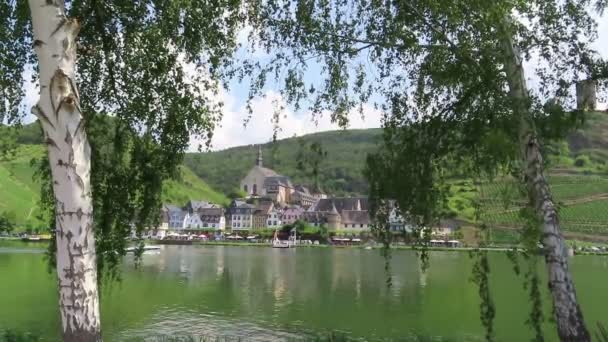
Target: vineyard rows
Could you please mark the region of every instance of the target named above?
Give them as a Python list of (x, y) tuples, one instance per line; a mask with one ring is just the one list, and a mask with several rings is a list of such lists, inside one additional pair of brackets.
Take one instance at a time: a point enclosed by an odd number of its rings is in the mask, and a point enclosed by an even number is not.
[[(560, 211), (560, 219), (564, 230), (595, 234), (608, 234), (608, 177), (561, 177), (551, 177), (552, 190)], [(523, 223), (519, 213), (520, 209), (525, 203), (525, 197), (520, 194), (512, 180), (483, 184), (479, 190), (482, 213), (481, 217), (482, 221), (488, 224), (505, 225), (519, 225)], [(589, 197), (594, 197), (593, 201), (581, 202), (585, 199), (589, 200)], [(604, 194), (607, 198), (602, 198)]]

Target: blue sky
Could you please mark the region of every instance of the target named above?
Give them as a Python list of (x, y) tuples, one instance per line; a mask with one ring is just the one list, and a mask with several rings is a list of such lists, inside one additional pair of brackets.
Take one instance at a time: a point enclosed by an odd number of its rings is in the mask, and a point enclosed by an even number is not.
[[(316, 132), (339, 129), (338, 125), (331, 122), (329, 112), (319, 117), (315, 118), (306, 110), (295, 111), (287, 106), (279, 92), (279, 88), (276, 84), (272, 84), (266, 88), (264, 97), (255, 99), (253, 103), (253, 116), (245, 127), (244, 123), (249, 115), (245, 107), (245, 103), (248, 93), (248, 85), (232, 82), (230, 90), (220, 92), (218, 100), (224, 102), (223, 116), (220, 126), (216, 128), (212, 142), (212, 149), (217, 150), (236, 146), (263, 143), (271, 141), (273, 134), (274, 126), (272, 120), (277, 105), (282, 105), (287, 108), (280, 115), (278, 138), (283, 138), (302, 135)], [(350, 123), (349, 128), (373, 128), (381, 126), (381, 113), (370, 105), (364, 106), (364, 118), (355, 111), (350, 116)], [(599, 39), (595, 43), (595, 47), (604, 58), (608, 58), (608, 16), (604, 15), (598, 22)], [(38, 92), (34, 84), (26, 84), (26, 97), (24, 101), (26, 108), (30, 108), (35, 102), (38, 96)], [(315, 80), (315, 76), (320, 73), (319, 65), (311, 65), (305, 76), (308, 82)], [(199, 145), (193, 138), (191, 147), (195, 148)], [(34, 119), (30, 114), (24, 121), (29, 122)], [(27, 71), (25, 79), (30, 79), (31, 71)], [(245, 39), (246, 31), (240, 35)], [(529, 79), (530, 83), (534, 85), (534, 79)], [(257, 58), (264, 58), (262, 53)]]

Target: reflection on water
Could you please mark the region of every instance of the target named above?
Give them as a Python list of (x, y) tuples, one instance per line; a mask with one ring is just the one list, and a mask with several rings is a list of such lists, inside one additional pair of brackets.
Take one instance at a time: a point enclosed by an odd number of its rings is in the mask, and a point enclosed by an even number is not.
[[(426, 273), (420, 272), (420, 262), (415, 253), (408, 251), (394, 251), (391, 263), (392, 287), (387, 288), (384, 261), (377, 250), (322, 248), (279, 249), (252, 247), (163, 246), (160, 251), (144, 255), (140, 269), (135, 269), (131, 255), (126, 258), (122, 282), (105, 286), (102, 293), (102, 324), (106, 341), (120, 341), (135, 337), (170, 335), (220, 336), (255, 341), (278, 341), (333, 331), (342, 331), (354, 337), (392, 339), (422, 336), (439, 340), (446, 338), (459, 341), (482, 340), (483, 333), (479, 320), (477, 289), (469, 282), (472, 262), (465, 253), (431, 253), (431, 268)], [(3, 281), (0, 287), (0, 326), (21, 330), (37, 331), (52, 340), (58, 336), (59, 324), (54, 276), (46, 274), (42, 254), (0, 253), (0, 271)], [(524, 323), (530, 309), (521, 279), (512, 274), (512, 266), (504, 255), (496, 253), (490, 256), (492, 270), (490, 282), (497, 308), (496, 333), (501, 341), (529, 340), (531, 335)], [(590, 322), (603, 319), (603, 309), (608, 302), (608, 296), (602, 286), (608, 278), (606, 257), (578, 257), (572, 260), (575, 278), (585, 315)], [(548, 341), (554, 338), (554, 328), (547, 322)], [(543, 298), (548, 304), (548, 296), (544, 293)]]

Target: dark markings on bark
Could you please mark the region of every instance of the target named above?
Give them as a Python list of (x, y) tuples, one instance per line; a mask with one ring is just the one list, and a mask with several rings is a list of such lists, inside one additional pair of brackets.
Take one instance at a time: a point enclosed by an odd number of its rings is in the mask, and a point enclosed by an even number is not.
[(72, 138), (72, 137), (69, 131), (67, 125), (66, 128), (66, 136), (64, 140), (66, 144), (70, 145), (71, 146), (73, 141)]
[(54, 140), (52, 138), (48, 137), (47, 138), (45, 142), (48, 146), (51, 146), (57, 148), (59, 150), (61, 150)]
[(84, 212), (80, 207), (78, 210), (74, 211), (59, 211), (58, 210), (57, 215), (64, 216), (71, 216), (75, 215), (77, 216), (79, 220), (84, 216), (88, 217), (92, 217), (92, 212)]
[[(89, 244), (88, 243), (88, 237), (91, 232), (91, 221), (89, 220), (85, 228), (85, 237), (84, 241), (83, 246), (88, 249)], [(88, 214), (92, 216), (92, 213)]]
[(77, 216), (79, 221), (81, 220), (83, 215), (84, 215), (82, 208), (78, 208), (77, 212), (76, 210), (76, 214)]
[(36, 116), (42, 121), (43, 121), (54, 129), (55, 129), (55, 126), (54, 125), (50, 120), (48, 116), (42, 109), (39, 105), (35, 105), (33, 108), (36, 112)]
[(75, 332), (70, 329), (63, 333), (63, 342), (100, 342), (101, 340), (100, 330), (86, 331), (80, 330)]
[(36, 48), (41, 46), (45, 44), (47, 44), (41, 40), (37, 39), (36, 39), (33, 44), (33, 47)]
[[(74, 94), (76, 101), (79, 102), (79, 94), (76, 86), (73, 79), (70, 77), (68, 77), (69, 82), (72, 94)], [(79, 107), (79, 104), (78, 105)]]
[(73, 137), (78, 137), (81, 129), (84, 129), (84, 119), (81, 119), (78, 123), (73, 135), (75, 136)]
[(53, 87), (55, 79), (56, 73), (51, 78), (49, 86), (49, 95), (50, 99), (51, 107), (53, 111), (56, 116), (56, 120), (57, 118), (57, 113), (55, 109), (55, 106), (53, 96)]
[(67, 20), (68, 19), (63, 18), (59, 23), (57, 27), (55, 29), (51, 34), (50, 36), (52, 36), (56, 33), (66, 24)]
[(76, 180), (78, 185), (83, 192), (84, 192), (85, 188), (84, 183), (81, 177), (76, 172), (75, 176), (76, 174)]
[(61, 99), (59, 104), (56, 109), (56, 117), (58, 117), (58, 115), (61, 109), (65, 105), (67, 111), (70, 112), (74, 111), (74, 109), (77, 109), (80, 113), (80, 108), (76, 103), (75, 98), (73, 94), (69, 94)]

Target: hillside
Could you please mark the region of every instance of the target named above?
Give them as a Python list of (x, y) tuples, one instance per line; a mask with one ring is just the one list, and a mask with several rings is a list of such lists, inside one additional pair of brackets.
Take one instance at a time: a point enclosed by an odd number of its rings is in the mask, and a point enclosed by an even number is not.
[(229, 203), (229, 199), (222, 193), (216, 191), (198, 177), (192, 170), (181, 164), (179, 179), (166, 181), (163, 185), (163, 190), (162, 197), (164, 202), (180, 205), (185, 204), (189, 199), (206, 200), (215, 203), (226, 205)]
[(38, 214), (37, 200), (38, 202), (40, 187), (33, 181), (34, 168), (30, 165), (30, 161), (34, 158), (42, 156), (43, 150), (41, 146), (37, 145), (20, 145), (16, 152), (15, 156), (7, 160), (0, 161), (0, 211), (5, 211), (14, 212), (20, 225), (27, 225), (32, 227), (36, 227), (40, 225), (36, 217)]
[[(562, 220), (565, 228), (574, 234), (608, 234), (608, 113), (589, 113), (583, 126), (569, 135), (566, 141), (548, 146), (549, 178), (555, 197), (562, 209)], [(364, 166), (366, 155), (374, 152), (377, 143), (381, 137), (381, 129), (324, 132), (263, 144), (264, 165), (291, 177), (295, 182), (311, 184), (313, 180), (298, 168), (297, 155), (306, 143), (319, 142), (327, 153), (327, 157), (321, 165), (320, 183), (324, 190), (335, 195), (365, 194), (367, 189), (366, 183), (361, 171)], [(485, 212), (483, 218), (487, 223), (507, 229), (519, 226), (517, 214), (522, 202), (511, 180), (498, 181), (491, 184), (475, 184), (470, 180), (454, 180), (449, 205), (455, 217), (471, 222), (474, 218), (473, 202), (481, 199)], [(185, 162), (195, 173), (214, 187), (228, 193), (236, 189), (240, 180), (253, 165), (257, 154), (257, 146), (250, 145), (214, 152), (187, 154)], [(503, 202), (506, 194), (511, 197), (507, 205)]]
[[(565, 142), (550, 147), (548, 177), (554, 197), (560, 210), (560, 220), (567, 238), (586, 240), (608, 240), (608, 113), (589, 113), (583, 126), (568, 136)], [(520, 193), (514, 180), (507, 178), (490, 183), (476, 184), (469, 180), (461, 180), (454, 182), (449, 205), (453, 212), (460, 218), (470, 222), (474, 221), (473, 201), (478, 200), (482, 206), (482, 220), (491, 227), (502, 231), (498, 240), (512, 241), (516, 228), (521, 227), (522, 223), (518, 213), (525, 203), (525, 199)]]
[[(38, 210), (39, 186), (33, 179), (34, 168), (29, 164), (33, 158), (40, 157), (44, 152), (43, 146), (39, 145), (20, 144), (14, 156), (8, 160), (0, 161), (0, 212), (5, 211), (14, 212), (17, 218), (17, 222), (21, 229), (41, 227), (42, 223), (37, 218)], [(214, 190), (207, 184), (199, 178), (187, 167), (181, 165), (179, 179), (166, 181), (163, 188), (163, 201), (181, 205), (185, 204), (189, 199), (208, 200), (216, 203), (227, 204), (228, 200), (223, 194)]]
[[(345, 130), (325, 132), (281, 140), (263, 145), (264, 165), (292, 178), (297, 183), (311, 184), (313, 180), (298, 168), (297, 155), (302, 150), (305, 143), (319, 142), (327, 153), (327, 157), (321, 165), (320, 183), (324, 190), (337, 195), (352, 194), (366, 194), (367, 186), (361, 171), (364, 166), (366, 155), (374, 152), (377, 143), (381, 137), (381, 129), (369, 129), (367, 130)], [(589, 113), (582, 128), (572, 133), (565, 142), (550, 147), (551, 154), (549, 158), (550, 166), (553, 173), (579, 174), (584, 173), (603, 173), (608, 171), (608, 113)], [(257, 154), (257, 146), (250, 145), (232, 148), (216, 152), (190, 153), (186, 155), (185, 164), (209, 184), (225, 193), (229, 193), (237, 188), (240, 180), (253, 165)]]
[[(556, 198), (562, 209), (562, 220), (565, 228), (574, 233), (589, 234), (608, 234), (608, 158), (608, 113), (589, 113), (584, 126), (574, 132), (563, 142), (548, 147), (549, 177)], [(298, 166), (298, 156), (315, 142), (320, 144), (327, 155), (320, 164), (319, 184), (326, 192), (336, 195), (367, 194), (367, 185), (362, 173), (367, 153), (374, 153), (381, 136), (381, 129), (347, 130), (325, 132), (263, 144), (264, 165), (292, 178), (295, 183), (312, 184), (313, 180), (309, 173)], [(185, 203), (189, 198), (205, 199), (219, 203), (227, 203), (227, 195), (238, 191), (238, 182), (254, 164), (257, 154), (257, 146), (249, 145), (213, 152), (187, 154), (181, 170), (181, 179), (166, 182), (163, 192), (163, 201), (179, 204)], [(37, 127), (33, 125), (27, 125), (18, 136), (20, 147), (15, 157), (8, 161), (0, 162), (0, 210), (14, 210), (22, 224), (36, 225), (35, 217), (37, 212), (35, 204), (38, 197), (38, 186), (31, 181), (33, 171), (29, 164), (31, 159), (42, 152)], [(497, 181), (491, 184), (475, 184), (470, 180), (454, 180), (449, 205), (455, 217), (468, 221), (473, 221), (473, 201), (481, 200), (485, 211), (483, 219), (495, 227), (510, 229), (519, 225), (517, 215), (523, 199), (519, 198), (511, 180)]]
[[(297, 138), (290, 138), (262, 145), (265, 166), (271, 168), (280, 173), (291, 177), (293, 182), (305, 184), (313, 184), (313, 179), (298, 167), (298, 154), (302, 152), (312, 143), (320, 143), (327, 156), (320, 164), (319, 182), (324, 191), (336, 195), (365, 194), (367, 190), (367, 184), (363, 177), (362, 172), (365, 162), (366, 155), (374, 151), (377, 143), (381, 137), (381, 129), (368, 129), (366, 130), (345, 130), (316, 133)], [(198, 175), (213, 187), (228, 194), (237, 190), (240, 181), (254, 164), (257, 156), (258, 146), (251, 145), (237, 147), (215, 152), (197, 153), (187, 153), (184, 163)]]

